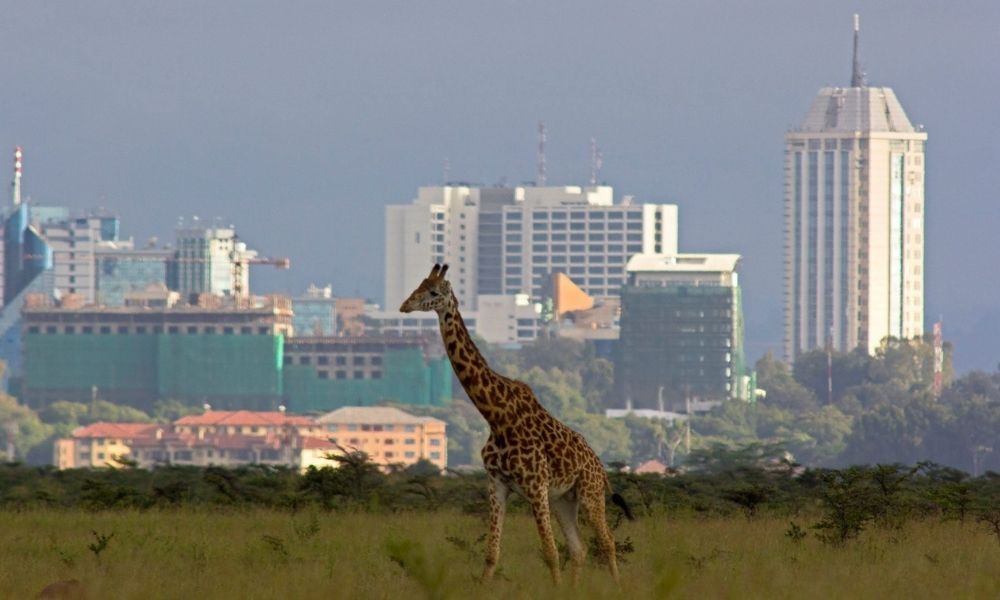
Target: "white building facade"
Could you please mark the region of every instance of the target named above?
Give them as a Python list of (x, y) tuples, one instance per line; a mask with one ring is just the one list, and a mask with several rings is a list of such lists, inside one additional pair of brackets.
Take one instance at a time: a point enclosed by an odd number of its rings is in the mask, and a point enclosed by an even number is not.
[(911, 123), (891, 88), (866, 86), (856, 63), (851, 87), (820, 89), (800, 127), (785, 133), (785, 217), (786, 221), (785, 300), (785, 355), (791, 361), (803, 352), (828, 346), (844, 352), (860, 346), (873, 353), (886, 337), (909, 338), (924, 334), (924, 188), (926, 132)]
[(398, 306), (426, 275), (433, 263), (450, 263), (450, 282), (463, 309), (477, 309), (478, 296), (512, 296), (523, 293), (533, 300), (543, 297), (552, 273), (564, 272), (586, 293), (595, 297), (617, 296), (625, 280), (625, 265), (632, 254), (647, 253), (677, 254), (677, 206), (668, 204), (635, 204), (628, 197), (616, 204), (611, 186), (593, 186), (488, 188), (452, 185), (420, 188), (412, 204), (386, 207), (385, 307), (390, 310)]

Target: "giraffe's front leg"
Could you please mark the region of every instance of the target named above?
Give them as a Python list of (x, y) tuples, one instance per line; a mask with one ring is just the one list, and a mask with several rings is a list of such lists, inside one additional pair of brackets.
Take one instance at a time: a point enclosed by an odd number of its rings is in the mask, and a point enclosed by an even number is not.
[(533, 489), (526, 490), (526, 498), (531, 504), (536, 523), (541, 540), (544, 558), (552, 576), (554, 583), (559, 584), (560, 580), (560, 570), (558, 550), (555, 541), (550, 515), (551, 515), (547, 486), (540, 484)]
[(501, 537), (505, 512), (508, 487), (496, 476), (490, 474), (489, 478), (490, 510), (490, 527), (487, 541), (485, 566), (482, 576), (482, 581), (487, 581), (492, 578), (496, 570), (499, 558)]

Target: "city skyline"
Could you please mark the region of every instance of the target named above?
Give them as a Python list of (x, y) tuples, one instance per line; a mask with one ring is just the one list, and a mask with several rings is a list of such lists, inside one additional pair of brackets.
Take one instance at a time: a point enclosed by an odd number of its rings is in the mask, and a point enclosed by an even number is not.
[[(383, 205), (407, 202), (416, 188), (440, 181), (446, 157), (452, 179), (516, 184), (534, 178), (536, 121), (547, 122), (548, 184), (585, 184), (590, 178), (590, 137), (596, 137), (605, 157), (601, 177), (624, 194), (679, 206), (681, 246), (743, 254), (748, 358), (782, 350), (782, 233), (779, 226), (782, 207), (782, 133), (802, 118), (807, 101), (820, 87), (848, 85), (850, 70), (850, 15), (860, 7), (809, 7), (777, 2), (751, 8), (673, 7), (610, 13), (541, 7), (535, 20), (521, 21), (515, 10), (399, 6), (390, 17), (373, 8), (311, 13), (208, 7), (194, 20), (183, 17), (183, 7), (159, 7), (147, 15), (120, 7), (110, 19), (74, 9), (23, 6), (2, 28), (17, 52), (4, 68), (5, 80), (18, 83), (0, 111), (1, 138), (26, 148), (24, 192), (39, 204), (85, 207), (104, 204), (119, 213), (137, 239), (164, 233), (180, 214), (223, 215), (261, 252), (291, 256), (295, 269), (285, 275), (262, 271), (254, 280), (272, 289), (301, 290), (309, 283), (333, 283), (336, 293), (382, 298)], [(892, 3), (862, 8), (863, 62), (871, 83), (894, 88), (911, 119), (934, 133), (928, 148), (926, 322), (943, 315), (946, 339), (956, 342), (958, 368), (993, 368), (998, 359), (990, 341), (1000, 330), (995, 302), (1000, 284), (982, 276), (994, 263), (991, 198), (996, 185), (995, 122), (984, 121), (996, 83), (984, 80), (999, 12), (991, 3), (962, 14), (930, 3)], [(434, 20), (481, 26), (474, 35), (458, 26), (448, 43), (416, 33)], [(268, 38), (272, 20), (299, 34), (290, 49), (277, 49), (285, 38)], [(478, 35), (498, 43), (515, 22), (524, 31), (516, 45), (472, 43)], [(368, 24), (383, 34), (375, 45), (349, 29)], [(942, 90), (962, 89), (962, 111)], [(326, 38), (320, 25), (333, 23), (339, 35)], [(127, 57), (116, 50), (130, 44), (139, 49)], [(551, 31), (559, 21), (576, 35)], [(600, 43), (577, 42), (580, 31)]]

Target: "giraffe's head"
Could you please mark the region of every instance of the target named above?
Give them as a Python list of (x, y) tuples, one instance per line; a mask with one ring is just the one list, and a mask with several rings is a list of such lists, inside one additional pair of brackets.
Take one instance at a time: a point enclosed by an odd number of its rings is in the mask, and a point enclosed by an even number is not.
[(446, 309), (453, 298), (450, 283), (444, 278), (449, 266), (435, 264), (430, 273), (402, 304), (399, 310), (404, 313), (419, 311), (432, 311), (436, 312)]

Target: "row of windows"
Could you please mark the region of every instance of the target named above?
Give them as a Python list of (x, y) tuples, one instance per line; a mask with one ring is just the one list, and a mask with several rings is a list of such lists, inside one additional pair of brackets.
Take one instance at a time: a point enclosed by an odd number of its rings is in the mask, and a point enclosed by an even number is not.
[[(627, 228), (630, 231), (642, 231), (642, 223), (638, 221), (627, 223), (627, 227), (624, 223), (610, 223), (606, 224), (601, 221), (592, 221), (588, 223), (580, 222), (560, 223), (562, 222), (536, 222), (532, 224), (532, 231), (588, 231), (622, 231)], [(515, 222), (507, 222), (504, 229), (508, 232), (518, 232), (522, 231), (522, 224)]]
[[(357, 380), (366, 379), (364, 370), (355, 370), (351, 372), (351, 377), (348, 377), (348, 371), (344, 370), (338, 370), (333, 373), (333, 379), (341, 380), (352, 379)], [(319, 379), (331, 379), (331, 373), (326, 370), (318, 370), (317, 375)], [(382, 371), (371, 371), (369, 379), (381, 379), (382, 375)]]
[[(300, 355), (298, 358), (298, 364), (303, 365), (308, 365), (313, 364), (314, 360), (316, 365), (327, 365), (331, 364), (331, 356), (323, 355), (318, 356), (308, 355)], [(363, 366), (367, 364), (378, 365), (382, 365), (382, 356), (378, 355), (371, 356), (359, 355), (353, 355), (350, 362), (353, 366)], [(348, 364), (348, 357), (342, 355), (332, 356), (334, 365), (342, 366)], [(296, 356), (285, 356), (285, 364), (294, 364)]]
[[(626, 217), (626, 211), (615, 210), (606, 211), (602, 210), (578, 211), (573, 211), (569, 213), (562, 211), (539, 211), (532, 211), (532, 218), (535, 220), (542, 220), (546, 219), (557, 220), (566, 220), (567, 216), (572, 219), (576, 220), (588, 218), (592, 220), (596, 219), (621, 220)], [(641, 210), (627, 211), (628, 218), (632, 219), (642, 219), (642, 214)], [(510, 220), (520, 220), (521, 214), (517, 212), (508, 212), (504, 214)]]
[[(396, 431), (396, 425), (390, 424), (348, 424), (343, 426), (343, 430), (350, 431), (358, 431), (391, 432)], [(407, 424), (399, 426), (401, 431), (408, 432), (416, 432), (417, 425)], [(330, 432), (337, 432), (341, 427), (340, 423), (326, 424), (326, 430)]]
[[(86, 325), (81, 326), (69, 325), (60, 326), (48, 325), (44, 327), (44, 334), (74, 334), (78, 333), (83, 334), (115, 334), (161, 334), (165, 332), (169, 334), (198, 334), (251, 335), (255, 334), (254, 328), (249, 326), (237, 327), (197, 326), (193, 325), (185, 326), (172, 325), (168, 326), (120, 325), (114, 327), (105, 325), (100, 326)], [(256, 335), (270, 335), (273, 331), (270, 326), (256, 327)], [(30, 325), (27, 329), (28, 333), (37, 334), (43, 332), (43, 327), (38, 325)]]

